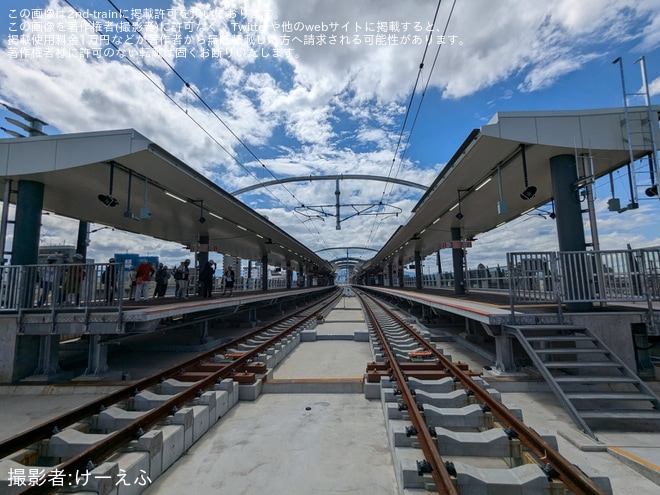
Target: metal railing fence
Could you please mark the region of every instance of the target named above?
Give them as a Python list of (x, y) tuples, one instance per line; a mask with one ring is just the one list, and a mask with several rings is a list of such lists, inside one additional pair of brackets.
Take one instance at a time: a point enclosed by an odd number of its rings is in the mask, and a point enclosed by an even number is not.
[(71, 264), (17, 265), (0, 266), (0, 311), (13, 311), (31, 309), (40, 309), (47, 310), (66, 307), (70, 308), (100, 306), (117, 308), (122, 305), (122, 300), (128, 293), (130, 285), (122, 263), (102, 264)]
[[(465, 270), (465, 283), (467, 289), (487, 290), (504, 292), (508, 291), (509, 285), (509, 278), (506, 268), (495, 267), (489, 268), (481, 268)], [(422, 287), (431, 289), (434, 288), (454, 288), (454, 276), (453, 272), (444, 272), (441, 274), (436, 273), (422, 274)], [(413, 275), (404, 275), (404, 287), (416, 287), (416, 277)], [(389, 279), (384, 277), (384, 282), (385, 286), (389, 286)], [(398, 279), (393, 280), (393, 286), (398, 286)]]
[(660, 301), (660, 248), (645, 249), (596, 251), (546, 252), (523, 252), (507, 254), (510, 298), (512, 317), (515, 305), (534, 304), (548, 302), (557, 304), (560, 316), (562, 303), (583, 303), (646, 302), (652, 313), (652, 301)]
[[(134, 296), (129, 275), (123, 263), (79, 264), (56, 264), (10, 265), (0, 266), (0, 312), (11, 312), (31, 310), (38, 311), (54, 311), (62, 309), (116, 309), (122, 307), (124, 300)], [(235, 290), (262, 291), (262, 279), (240, 277), (235, 284)], [(286, 277), (268, 279), (267, 289), (285, 289), (287, 284)], [(215, 277), (213, 293), (221, 292), (224, 288), (224, 281), (222, 277)], [(174, 296), (175, 281), (171, 276), (167, 284), (166, 296)], [(195, 294), (197, 285), (195, 278), (191, 277), (188, 287), (188, 294)], [(149, 289), (149, 298), (153, 297), (156, 285), (153, 276)]]
[[(466, 290), (501, 292), (509, 292), (512, 319), (515, 321), (515, 307), (528, 304), (556, 304), (560, 322), (563, 318), (562, 305), (569, 303), (599, 303), (634, 302), (647, 304), (649, 325), (654, 328), (656, 316), (653, 311), (653, 301), (660, 301), (660, 248), (589, 251), (531, 252), (507, 253), (507, 267), (481, 267), (464, 271)], [(422, 288), (451, 288), (454, 284), (454, 274), (450, 272), (441, 273), (422, 274)], [(403, 278), (403, 287), (416, 287), (416, 276), (406, 274)], [(386, 274), (382, 281), (386, 287), (391, 284)], [(391, 286), (398, 287), (399, 283), (396, 278)]]

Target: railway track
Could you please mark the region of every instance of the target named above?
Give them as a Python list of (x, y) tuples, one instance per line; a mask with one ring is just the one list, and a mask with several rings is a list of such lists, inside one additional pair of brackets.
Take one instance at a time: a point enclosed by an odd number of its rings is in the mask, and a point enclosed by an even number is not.
[[(381, 400), (399, 493), (419, 489), (442, 494), (499, 493), (599, 494), (612, 493), (607, 478), (591, 479), (561, 456), (552, 438), (541, 437), (520, 420), (521, 412), (503, 407), (498, 394), (464, 364), (452, 362), (424, 335), (385, 305), (365, 294), (359, 294), (368, 330), (373, 359), (366, 367), (364, 389), (367, 398)], [(0, 443), (0, 460), (4, 467), (32, 470), (32, 486), (16, 487), (12, 494), (53, 493), (84, 484), (79, 490), (101, 493), (118, 479), (153, 481), (241, 399), (252, 400), (261, 393), (258, 383), (300, 342), (300, 332), (315, 327), (329, 313), (341, 296), (338, 292), (294, 314), (165, 371), (149, 377)], [(163, 458), (156, 471), (131, 460), (131, 455), (151, 456), (157, 450)], [(484, 469), (478, 465), (487, 456), (500, 456), (509, 469)], [(174, 431), (182, 431), (183, 440), (173, 440)], [(133, 486), (133, 493), (139, 493), (141, 487)]]
[[(543, 493), (604, 494), (610, 492), (609, 480), (600, 478), (599, 485), (579, 468), (566, 460), (551, 443), (524, 424), (522, 417), (499, 402), (496, 391), (489, 390), (483, 380), (459, 363), (453, 363), (429, 341), (384, 304), (372, 297), (358, 291), (368, 319), (368, 325), (378, 361), (367, 365), (367, 381), (379, 384), (383, 389), (382, 397), (386, 414), (396, 406), (393, 419), (400, 419), (411, 424), (405, 427), (405, 437), (417, 439), (400, 442), (421, 449), (421, 458), (414, 467), (420, 479), (416, 484), (429, 489), (428, 479), (432, 478), (435, 489), (441, 494), (470, 493), (469, 489), (461, 484), (460, 479), (483, 474), (481, 482), (494, 491), (496, 483), (505, 484), (506, 477), (500, 469), (489, 480), (487, 470), (477, 470), (474, 465), (467, 464), (465, 455), (476, 457), (475, 453), (484, 456), (491, 449), (486, 438), (493, 438), (492, 429), (497, 427), (508, 441), (512, 481), (523, 478), (513, 471), (537, 466), (539, 478), (548, 478)], [(430, 380), (450, 382), (451, 393), (424, 393), (424, 385)], [(450, 432), (452, 422), (457, 425), (455, 414), (464, 412), (463, 420), (474, 412), (482, 418), (471, 429), (467, 420), (455, 428), (460, 433)], [(443, 460), (443, 444), (449, 444), (447, 438), (459, 439), (448, 450), (451, 458), (462, 459), (461, 463)], [(397, 438), (404, 436), (393, 431), (395, 421), (389, 421), (390, 437), (393, 454), (397, 458)], [(455, 400), (458, 390), (465, 404), (473, 403), (472, 411), (466, 411), (471, 406), (437, 407), (445, 398), (447, 403), (462, 404)], [(542, 493), (522, 489), (518, 493)], [(404, 483), (405, 474), (399, 474), (399, 481)], [(384, 387), (392, 387), (388, 393)]]
[[(0, 461), (9, 474), (9, 493), (27, 495), (75, 491), (76, 486), (85, 485), (79, 490), (104, 492), (104, 488), (115, 485), (115, 480), (128, 476), (137, 480), (150, 480), (161, 472), (147, 472), (139, 466), (132, 466), (133, 474), (120, 467), (121, 463), (104, 461), (117, 458), (122, 449), (140, 449), (139, 442), (145, 443), (147, 451), (153, 447), (153, 429), (165, 425), (182, 424), (185, 438), (180, 454), (196, 440), (239, 400), (239, 385), (256, 386), (259, 377), (264, 377), (269, 365), (275, 365), (291, 347), (296, 333), (316, 325), (337, 301), (342, 292), (336, 291), (328, 296), (294, 313), (246, 335), (201, 354), (190, 360), (146, 378), (10, 438), (0, 443)], [(172, 464), (177, 456), (170, 456)]]

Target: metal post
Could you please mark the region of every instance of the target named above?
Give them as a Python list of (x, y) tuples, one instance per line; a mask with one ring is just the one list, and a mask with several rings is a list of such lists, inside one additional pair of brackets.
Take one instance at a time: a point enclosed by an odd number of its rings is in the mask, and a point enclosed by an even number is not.
[(9, 206), (12, 183), (12, 180), (5, 180), (5, 185), (2, 202), (3, 202), (0, 225), (0, 264), (5, 265), (5, 257), (6, 239), (8, 222)]
[(526, 189), (529, 185), (528, 180), (528, 174), (526, 162), (525, 146), (524, 144), (520, 144), (520, 148), (522, 164), (524, 177), (524, 184)]
[(285, 272), (286, 280), (286, 287), (287, 289), (291, 289), (292, 285), (292, 271), (291, 262), (290, 260), (286, 260), (286, 274)]
[(563, 309), (564, 291), (563, 286), (563, 282), (561, 278), (560, 259), (558, 253), (552, 253), (550, 257), (550, 265), (552, 268), (552, 282), (556, 300), (558, 307), (558, 316), (560, 325), (564, 325)]
[(261, 260), (262, 270), (261, 276), (262, 280), (262, 291), (267, 291), (268, 289), (268, 257), (267, 255), (263, 255)]
[[(597, 251), (600, 250), (599, 240), (594, 203), (593, 186), (593, 180), (588, 180), (585, 186), (587, 198), (587, 205), (589, 218), (593, 249)], [(584, 173), (586, 179), (593, 178), (593, 156), (589, 155), (588, 157), (582, 156), (583, 173)], [(585, 159), (588, 159), (587, 165), (585, 165)]]
[(336, 199), (336, 230), (341, 230), (340, 209), (340, 196), (339, 179), (336, 179), (336, 189), (335, 193)]
[(495, 366), (498, 371), (503, 373), (510, 372), (515, 372), (516, 370), (513, 347), (513, 337), (506, 335), (501, 335), (499, 336), (495, 336), (496, 350), (496, 362)]
[(414, 252), (415, 268), (415, 280), (416, 278), (415, 285), (417, 290), (421, 290), (423, 285), (423, 279), (421, 254), (419, 250)]
[(208, 342), (209, 338), (208, 326), (209, 322), (208, 320), (203, 320), (205, 321), (201, 322), (200, 329), (200, 344), (205, 344)]
[(622, 59), (623, 58), (619, 57), (613, 61), (613, 64), (619, 63), (623, 96), (624, 114), (626, 133), (626, 137), (628, 141), (629, 160), (628, 169), (630, 185), (631, 201), (631, 206), (633, 209), (638, 207), (636, 177), (633, 165), (634, 160), (631, 137), (627, 99), (627, 95), (625, 87), (625, 83)]
[[(653, 185), (657, 185), (660, 180), (660, 165), (658, 161), (658, 154), (656, 141), (655, 137), (657, 124), (653, 116), (651, 105), (649, 89), (646, 74), (645, 56), (642, 56), (636, 60), (635, 63), (640, 62), (641, 75), (643, 84), (645, 101), (647, 108), (653, 152), (652, 151), (655, 176)], [(658, 199), (660, 200), (660, 194), (657, 194)]]
[(89, 227), (89, 223), (84, 220), (79, 221), (77, 238), (76, 249), (76, 253), (82, 254), (85, 259), (87, 258), (87, 247), (89, 244), (89, 233), (90, 235)]
[(506, 252), (507, 260), (507, 266), (509, 281), (509, 291), (510, 313), (511, 318), (510, 322), (511, 326), (516, 324), (515, 312), (516, 292), (515, 268), (514, 261), (515, 253)]
[(457, 242), (452, 242), (452, 257), (454, 273), (454, 290), (456, 295), (461, 295), (465, 294), (465, 289), (464, 254), (464, 250), (461, 242), (461, 233), (460, 228), (452, 227), (451, 230), (451, 237), (452, 241), (459, 241)]
[(107, 362), (107, 345), (102, 340), (102, 335), (89, 335), (88, 354), (88, 364), (86, 369), (84, 375), (89, 376), (89, 375), (98, 376), (106, 374), (109, 370)]
[[(593, 181), (589, 180), (586, 185), (587, 203), (588, 213), (590, 224), (593, 251), (595, 251), (595, 267), (597, 279), (599, 296), (602, 300), (605, 287), (603, 268), (601, 261), (599, 239), (594, 201), (593, 186)], [(588, 157), (582, 156), (585, 177), (592, 178), (594, 174), (593, 163), (593, 156), (588, 154)], [(606, 301), (601, 301), (599, 306), (604, 307), (607, 305)], [(587, 159), (588, 167), (583, 160)]]

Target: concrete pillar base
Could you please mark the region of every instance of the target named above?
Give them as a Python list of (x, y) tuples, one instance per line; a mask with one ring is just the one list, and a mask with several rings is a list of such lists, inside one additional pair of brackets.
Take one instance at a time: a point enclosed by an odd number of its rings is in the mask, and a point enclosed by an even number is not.
[(107, 347), (101, 340), (101, 335), (90, 335), (88, 353), (88, 365), (84, 375), (100, 376), (105, 375), (109, 370), (107, 363)]
[(512, 337), (508, 336), (495, 336), (496, 350), (496, 369), (501, 372), (513, 372), (517, 370), (514, 362), (512, 341)]
[(40, 337), (38, 365), (34, 375), (49, 376), (56, 376), (61, 371), (58, 363), (59, 359), (59, 335), (46, 335)]

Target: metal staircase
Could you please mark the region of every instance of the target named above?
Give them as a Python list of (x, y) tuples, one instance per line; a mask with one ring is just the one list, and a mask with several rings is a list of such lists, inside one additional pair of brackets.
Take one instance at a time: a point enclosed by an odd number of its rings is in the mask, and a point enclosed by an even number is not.
[(584, 327), (565, 325), (513, 325), (505, 327), (505, 333), (516, 337), (556, 396), (564, 405), (578, 427), (590, 436), (596, 438), (589, 425), (598, 420), (616, 419), (621, 420), (660, 420), (660, 398), (608, 347), (596, 336)]

